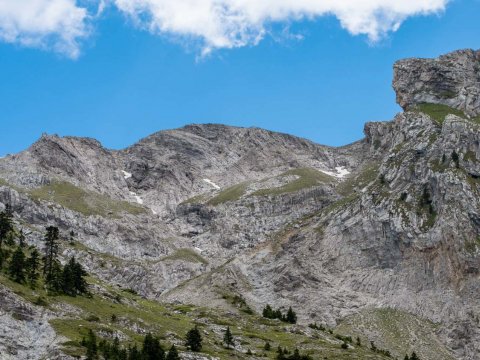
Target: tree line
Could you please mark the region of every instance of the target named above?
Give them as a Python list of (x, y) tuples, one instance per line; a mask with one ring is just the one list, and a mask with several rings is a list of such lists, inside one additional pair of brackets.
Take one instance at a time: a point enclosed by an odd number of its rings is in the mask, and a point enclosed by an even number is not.
[(49, 291), (56, 293), (62, 293), (71, 296), (86, 294), (88, 293), (88, 286), (85, 278), (88, 274), (73, 256), (63, 267), (59, 260), (59, 229), (54, 226), (47, 226), (44, 238), (44, 247), (43, 256), (35, 247), (26, 247), (25, 236), (22, 230), (18, 231), (14, 226), (12, 209), (8, 204), (4, 211), (0, 212), (0, 270), (5, 269), (7, 274), (13, 281), (23, 284), (27, 284), (33, 288), (37, 287), (39, 278), (43, 278), (45, 285)]
[(290, 306), (286, 314), (283, 314), (280, 309), (274, 310), (272, 308), (268, 303), (263, 310), (262, 313), (263, 317), (270, 319), (278, 319), (284, 322), (290, 323), (292, 324), (296, 324), (297, 320), (297, 316), (295, 312), (292, 308)]
[[(95, 333), (90, 329), (86, 337), (82, 339), (81, 344), (86, 350), (86, 360), (98, 360), (100, 355), (105, 360), (179, 360), (180, 358), (175, 345), (172, 345), (167, 352), (161, 344), (158, 338), (149, 333), (144, 337), (141, 348), (134, 345), (122, 346), (117, 336), (112, 342), (103, 339), (98, 341)], [(189, 349), (195, 352), (201, 351), (202, 347), (202, 338), (200, 332), (196, 326), (190, 329), (186, 335), (185, 346)]]

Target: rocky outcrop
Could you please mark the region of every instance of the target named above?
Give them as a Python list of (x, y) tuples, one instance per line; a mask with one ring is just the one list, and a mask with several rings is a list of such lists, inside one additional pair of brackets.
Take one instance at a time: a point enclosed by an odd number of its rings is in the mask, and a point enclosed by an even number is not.
[(411, 109), (416, 105), (423, 103), (443, 104), (462, 111), (468, 116), (473, 117), (480, 115), (480, 51), (468, 50), (459, 50), (440, 57), (436, 59), (422, 59), (412, 58), (398, 61), (394, 66), (394, 73), (393, 86), (397, 95), (397, 101), (403, 109)]

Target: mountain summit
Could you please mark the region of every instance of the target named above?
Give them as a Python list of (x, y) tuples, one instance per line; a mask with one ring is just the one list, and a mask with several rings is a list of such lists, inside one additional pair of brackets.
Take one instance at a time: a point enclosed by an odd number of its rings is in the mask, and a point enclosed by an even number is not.
[[(281, 344), (284, 340), (317, 358), (388, 358), (386, 350), (398, 359), (415, 351), (421, 359), (476, 359), (480, 357), (479, 299), (480, 223), (480, 51), (462, 50), (433, 59), (407, 59), (395, 63), (393, 85), (403, 110), (393, 121), (365, 124), (365, 139), (340, 148), (322, 146), (301, 138), (256, 128), (240, 128), (221, 125), (189, 125), (181, 129), (160, 131), (119, 152), (109, 150), (93, 139), (44, 135), (26, 151), (0, 159), (0, 210), (11, 204), (16, 226), (24, 230), (27, 243), (42, 250), (44, 227), (57, 225), (64, 239), (61, 246), (62, 261), (73, 255), (92, 276), (93, 304), (56, 297), (43, 313), (36, 293), (17, 288), (5, 275), (0, 277), (2, 321), (10, 329), (0, 337), (0, 353), (13, 359), (67, 358), (81, 351), (77, 328), (91, 326), (106, 337), (113, 333), (124, 342), (152, 330), (161, 332), (166, 340), (181, 347), (181, 314), (191, 314), (202, 328), (210, 355), (226, 358), (221, 340), (212, 340), (222, 323), (230, 326), (242, 344), (235, 356), (247, 358), (247, 345), (261, 355), (266, 341)], [(269, 333), (267, 325), (248, 317), (257, 316), (268, 303), (285, 311), (290, 307), (296, 310), (299, 324)], [(140, 310), (161, 303), (175, 311), (156, 324)], [(194, 308), (226, 312), (227, 320), (205, 315), (209, 311)], [(28, 319), (19, 318), (20, 308), (28, 309)], [(108, 310), (121, 306), (122, 314), (111, 315)], [(357, 345), (347, 341), (348, 337), (359, 338)], [(279, 338), (278, 331), (284, 331), (291, 337)], [(128, 289), (119, 299), (117, 289)], [(182, 348), (183, 356), (194, 356)]]

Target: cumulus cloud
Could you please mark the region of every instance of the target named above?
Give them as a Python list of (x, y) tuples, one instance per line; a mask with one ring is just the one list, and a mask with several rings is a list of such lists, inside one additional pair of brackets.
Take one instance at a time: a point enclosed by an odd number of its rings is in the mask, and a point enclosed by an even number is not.
[[(146, 29), (152, 33), (200, 43), (204, 53), (221, 48), (232, 48), (258, 44), (266, 35), (271, 24), (286, 23), (307, 19), (313, 20), (319, 17), (329, 15), (336, 17), (343, 28), (354, 35), (366, 35), (373, 43), (390, 32), (396, 31), (404, 20), (411, 16), (431, 14), (444, 10), (448, 0), (82, 0), (98, 3), (98, 9), (103, 9), (106, 2), (116, 7), (130, 18), (138, 27)], [(31, 46), (50, 46), (73, 57), (78, 56), (78, 41), (88, 34), (87, 25), (89, 15), (87, 9), (78, 5), (77, 0), (0, 0), (0, 36), (4, 41), (15, 42)]]
[(269, 24), (316, 18), (327, 15), (334, 15), (340, 22), (342, 27), (354, 35), (365, 34), (373, 43), (389, 32), (396, 31), (404, 20), (409, 16), (430, 14), (444, 10), (448, 0), (114, 0), (117, 7), (133, 18), (138, 25), (148, 28), (152, 33), (167, 34), (201, 40), (206, 51), (217, 48), (234, 48), (258, 43), (265, 36)]
[(9, 43), (17, 43), (25, 46), (52, 49), (73, 58), (79, 57), (79, 41), (88, 35), (87, 19), (88, 15), (87, 9), (77, 5), (75, 0), (0, 0), (0, 39)]

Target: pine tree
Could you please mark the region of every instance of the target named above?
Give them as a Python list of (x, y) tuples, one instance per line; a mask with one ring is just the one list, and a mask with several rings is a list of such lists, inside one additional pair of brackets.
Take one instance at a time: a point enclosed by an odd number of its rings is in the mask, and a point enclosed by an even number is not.
[(19, 245), (14, 252), (10, 261), (8, 270), (9, 274), (15, 282), (22, 283), (25, 281), (25, 256), (22, 248)]
[(295, 324), (297, 322), (297, 318), (296, 314), (290, 306), (286, 316), (286, 322), (293, 324)]
[(46, 233), (44, 238), (45, 246), (44, 268), (43, 272), (47, 283), (58, 274), (54, 274), (55, 262), (57, 261), (58, 251), (58, 246), (59, 232), (58, 228), (53, 226), (46, 227)]
[(62, 273), (62, 278), (61, 282), (62, 282), (61, 288), (62, 292), (66, 294), (66, 295), (75, 296), (76, 294), (74, 279), (73, 268), (74, 262), (74, 258), (71, 258), (69, 262), (64, 267)]
[(356, 340), (356, 344), (357, 346), (361, 346), (361, 339), (357, 336)]
[(285, 358), (284, 352), (282, 348), (280, 347), (282, 346), (278, 346), (277, 351), (277, 353), (276, 360), (284, 360)]
[(290, 356), (289, 360), (301, 360), (301, 357), (298, 349), (297, 347), (294, 351), (293, 355), (291, 356)]
[(55, 292), (60, 292), (62, 291), (63, 283), (63, 274), (62, 267), (59, 261), (58, 260), (54, 260), (51, 266), (51, 270), (49, 275), (45, 278), (45, 281), (49, 289)]
[(197, 352), (201, 351), (202, 347), (202, 338), (200, 332), (197, 327), (198, 326), (194, 326), (196, 327), (188, 331), (186, 338), (186, 347), (191, 349), (192, 351)]
[(142, 360), (142, 356), (140, 351), (138, 349), (136, 345), (133, 345), (135, 346), (129, 348), (128, 353), (128, 360)]
[(23, 248), (23, 246), (24, 248), (26, 244), (25, 241), (25, 235), (23, 231), (24, 230), (20, 230), (19, 235), (18, 233), (19, 246)]
[(271, 350), (271, 346), (269, 342), (267, 341), (264, 346), (264, 350), (266, 351), (270, 351)]
[(40, 264), (39, 262), (40, 260), (40, 256), (39, 252), (35, 249), (33, 249), (30, 255), (27, 259), (25, 265), (26, 273), (26, 277), (28, 281), (32, 287), (35, 287), (37, 280), (39, 276), (38, 272)]
[(98, 359), (98, 354), (97, 341), (95, 333), (90, 329), (88, 333), (87, 338), (82, 341), (83, 347), (84, 345), (87, 349), (86, 356), (87, 356), (86, 360), (94, 360)]
[(169, 351), (168, 350), (168, 355), (166, 356), (166, 360), (180, 360), (180, 358), (177, 350), (175, 346), (176, 345), (172, 345)]
[(86, 294), (88, 291), (87, 287), (88, 287), (85, 277), (89, 274), (85, 271), (80, 263), (76, 262), (74, 258), (72, 258), (73, 260), (72, 268), (73, 272), (74, 286), (75, 289), (78, 294)]
[(233, 336), (231, 332), (229, 327), (226, 328), (223, 340), (228, 349), (230, 346), (234, 346), (234, 341)]
[(0, 212), (0, 248), (1, 250), (4, 241), (8, 241), (10, 233), (14, 230), (12, 220), (12, 215), (10, 211), (6, 208), (6, 210), (2, 212)]
[(267, 304), (263, 310), (262, 314), (263, 316), (263, 317), (271, 319), (273, 318), (273, 310), (269, 304)]
[(159, 342), (160, 341), (156, 338), (150, 333), (149, 332), (144, 339), (142, 351), (142, 355), (144, 360), (164, 360), (165, 358), (165, 353)]
[(405, 355), (404, 360), (410, 360), (409, 356), (407, 355)]
[(415, 352), (416, 351), (413, 351), (410, 357), (410, 360), (419, 360), (419, 358)]

